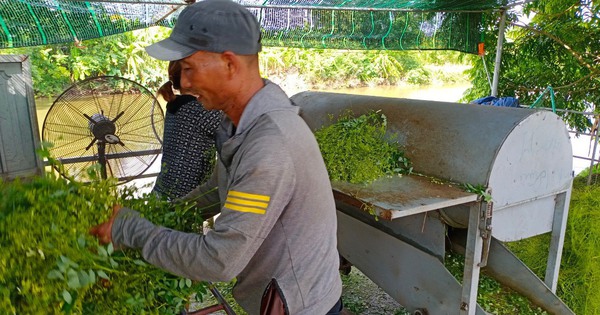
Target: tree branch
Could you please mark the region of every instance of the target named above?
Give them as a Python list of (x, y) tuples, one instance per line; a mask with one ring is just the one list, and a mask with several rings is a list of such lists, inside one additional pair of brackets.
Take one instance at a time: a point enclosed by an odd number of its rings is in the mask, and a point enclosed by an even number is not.
[(581, 54), (580, 54), (574, 50), (568, 45), (556, 36), (548, 32), (534, 28), (530, 26), (516, 23), (511, 23), (511, 25), (525, 29), (533, 32), (539, 35), (543, 35), (551, 39), (556, 42), (562, 46), (571, 54), (576, 58), (581, 65), (587, 68), (593, 73), (597, 73), (599, 69), (596, 69), (591, 65), (585, 61)]
[(553, 88), (556, 90), (563, 89), (564, 89), (575, 85), (585, 80), (594, 76), (594, 73), (591, 73), (587, 75), (582, 77), (577, 80), (565, 85)]

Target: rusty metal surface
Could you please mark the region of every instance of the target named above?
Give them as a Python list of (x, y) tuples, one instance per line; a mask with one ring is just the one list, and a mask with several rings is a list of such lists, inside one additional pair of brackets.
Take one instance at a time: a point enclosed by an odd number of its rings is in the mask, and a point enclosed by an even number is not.
[(406, 175), (381, 178), (368, 185), (346, 183), (348, 182), (332, 182), (335, 198), (358, 208), (373, 206), (379, 217), (388, 220), (447, 207), (476, 201), (478, 196), (473, 193), (466, 192), (457, 186), (437, 181), (431, 178), (414, 175)]
[(496, 107), (477, 105), (383, 97), (319, 92), (303, 92), (292, 96), (292, 100), (301, 107), (301, 115), (312, 130), (317, 130), (334, 122), (349, 110), (356, 116), (378, 110), (387, 117), (387, 132), (389, 136), (394, 137), (399, 146), (405, 148), (405, 154), (411, 161), (416, 172), (456, 182), (487, 185), (492, 166), (497, 152), (512, 129), (528, 116), (534, 114), (532, 110)]
[(434, 211), (417, 214), (404, 217), (393, 220), (382, 219), (364, 211), (358, 210), (356, 206), (349, 205), (338, 199), (336, 201), (336, 207), (338, 211), (396, 238), (437, 258), (443, 263), (446, 251), (445, 242), (447, 230), (446, 225), (439, 217), (438, 211)]
[[(405, 242), (338, 211), (338, 247), (340, 254), (360, 270), (375, 283), (414, 315), (417, 309), (432, 315), (449, 314), (459, 314), (461, 302), (461, 285), (447, 269), (439, 259)], [(486, 314), (480, 306), (476, 304), (476, 309), (473, 313), (477, 315), (482, 315)]]
[[(552, 218), (554, 210), (553, 204), (545, 204), (541, 208), (539, 202), (532, 202), (543, 196), (553, 196), (569, 188), (572, 180), (572, 152), (568, 133), (562, 120), (554, 113), (521, 108), (511, 108), (373, 96), (318, 92), (303, 92), (292, 96), (292, 100), (301, 107), (301, 115), (311, 129), (315, 131), (332, 123), (339, 117), (351, 111), (356, 116), (378, 110), (387, 117), (387, 134), (392, 137), (411, 162), (415, 172), (446, 180), (490, 189), (495, 208), (495, 237), (505, 240), (499, 233), (505, 231), (517, 238), (530, 237), (533, 231), (538, 234), (550, 230), (553, 220), (521, 220), (518, 226), (511, 223), (515, 215), (521, 216), (526, 212), (537, 218)], [(351, 196), (360, 191), (357, 206), (362, 202), (373, 204), (380, 217), (388, 219), (439, 208), (449, 207), (462, 202), (450, 203), (440, 203), (446, 199), (464, 201), (453, 195), (438, 197), (440, 186), (425, 184), (417, 189), (411, 189), (406, 185), (394, 186), (384, 179), (366, 187), (348, 186), (342, 183), (338, 185), (342, 192)], [(444, 214), (456, 221), (466, 216), (466, 212), (453, 210)]]

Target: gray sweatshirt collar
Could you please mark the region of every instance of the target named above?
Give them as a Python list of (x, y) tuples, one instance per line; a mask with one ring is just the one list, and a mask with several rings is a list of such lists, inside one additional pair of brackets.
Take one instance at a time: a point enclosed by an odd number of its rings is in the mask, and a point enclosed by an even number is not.
[(260, 116), (271, 111), (282, 110), (289, 110), (299, 113), (299, 107), (292, 104), (288, 97), (280, 87), (269, 80), (264, 79), (265, 86), (254, 95), (249, 102), (243, 112), (236, 131), (236, 135), (245, 132), (256, 120)]
[(219, 130), (216, 134), (216, 144), (220, 159), (224, 165), (228, 168), (237, 149), (245, 137), (244, 133), (253, 127), (259, 117), (270, 112), (285, 110), (294, 112), (295, 114), (299, 114), (299, 107), (293, 104), (283, 90), (277, 85), (268, 80), (264, 79), (265, 86), (256, 93), (251, 99), (244, 110), (237, 128), (235, 128), (231, 120), (227, 117), (223, 119)]

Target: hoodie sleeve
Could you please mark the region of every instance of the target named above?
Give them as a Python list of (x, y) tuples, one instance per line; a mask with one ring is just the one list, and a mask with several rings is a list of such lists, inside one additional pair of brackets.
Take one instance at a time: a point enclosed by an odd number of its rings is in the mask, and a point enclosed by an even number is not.
[(204, 235), (176, 231), (157, 226), (142, 218), (134, 211), (124, 208), (115, 221), (113, 227), (113, 240), (116, 246), (120, 244), (134, 248), (141, 248), (143, 257), (150, 263), (174, 274), (196, 280), (221, 281), (229, 281), (238, 275), (245, 267), (258, 250), (286, 207), (294, 191), (295, 179), (295, 172), (289, 152), (280, 148), (285, 147), (280, 137), (275, 136), (257, 137), (254, 141), (248, 141), (240, 150), (239, 164), (230, 181), (230, 186), (220, 215), (215, 222), (215, 228)]

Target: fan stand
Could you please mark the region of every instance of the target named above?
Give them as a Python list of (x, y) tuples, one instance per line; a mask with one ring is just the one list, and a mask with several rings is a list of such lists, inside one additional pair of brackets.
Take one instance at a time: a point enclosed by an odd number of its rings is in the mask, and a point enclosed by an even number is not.
[(89, 121), (89, 128), (94, 137), (91, 142), (86, 148), (86, 151), (90, 149), (93, 144), (97, 142), (98, 156), (98, 162), (100, 165), (102, 179), (107, 179), (107, 169), (106, 148), (106, 144), (119, 144), (124, 147), (124, 144), (116, 134), (116, 126), (115, 122), (125, 113), (122, 111), (112, 120), (105, 116), (103, 112), (98, 113), (91, 116), (83, 114)]

